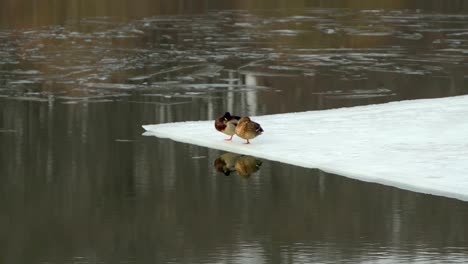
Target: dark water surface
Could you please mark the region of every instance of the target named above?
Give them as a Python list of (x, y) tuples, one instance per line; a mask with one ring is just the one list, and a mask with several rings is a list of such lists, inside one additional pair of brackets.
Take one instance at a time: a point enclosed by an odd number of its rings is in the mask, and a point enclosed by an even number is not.
[[(377, 263), (464, 263), (468, 257), (468, 202), (415, 193), (270, 161), (257, 159), (151, 137), (143, 137), (141, 125), (190, 120), (212, 119), (225, 111), (255, 115), (336, 108), (409, 99), (430, 98), (468, 94), (468, 12), (464, 1), (388, 1), (360, 1), (361, 5), (339, 5), (337, 1), (313, 1), (272, 4), (266, 1), (255, 4), (243, 3), (175, 1), (171, 4), (147, 1), (96, 2), (91, 8), (86, 2), (64, 1), (45, 8), (39, 6), (17, 16), (12, 15), (33, 2), (0, 1), (0, 147), (0, 263)], [(230, 163), (230, 174), (221, 164)]]

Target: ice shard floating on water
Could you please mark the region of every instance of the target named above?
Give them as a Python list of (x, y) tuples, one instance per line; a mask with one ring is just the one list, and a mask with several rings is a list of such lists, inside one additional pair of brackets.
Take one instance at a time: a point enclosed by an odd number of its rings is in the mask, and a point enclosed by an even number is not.
[(245, 145), (243, 140), (235, 137), (232, 142), (223, 141), (224, 135), (214, 129), (213, 121), (182, 122), (143, 126), (146, 131), (143, 135), (150, 135), (217, 149), (249, 155), (309, 168), (316, 168), (329, 172), (360, 180), (378, 183), (418, 192), (444, 196), (468, 201), (468, 96), (460, 96), (445, 98), (405, 101), (374, 105), (318, 111), (259, 116), (251, 118), (260, 123), (266, 132), (252, 141), (251, 145)]

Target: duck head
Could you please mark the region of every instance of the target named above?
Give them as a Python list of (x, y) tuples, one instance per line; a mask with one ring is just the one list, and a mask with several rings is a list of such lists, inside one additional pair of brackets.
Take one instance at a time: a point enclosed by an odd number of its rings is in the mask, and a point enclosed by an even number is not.
[(224, 120), (227, 121), (231, 120), (233, 118), (230, 113), (231, 112), (225, 112), (225, 114), (223, 116)]

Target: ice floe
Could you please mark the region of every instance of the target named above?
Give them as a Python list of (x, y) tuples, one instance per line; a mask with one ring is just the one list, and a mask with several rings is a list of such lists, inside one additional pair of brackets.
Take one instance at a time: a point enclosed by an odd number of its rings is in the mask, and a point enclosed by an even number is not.
[(242, 144), (245, 142), (237, 137), (231, 142), (223, 141), (225, 135), (216, 131), (212, 121), (199, 121), (144, 125), (145, 135), (155, 136), (226, 151), (233, 152), (310, 168), (318, 168), (325, 171), (360, 180), (382, 184), (413, 191), (449, 197), (468, 201), (468, 95), (445, 98), (416, 100), (329, 110), (270, 115), (251, 117), (254, 121), (259, 122), (265, 130), (264, 134), (252, 140), (250, 145)]

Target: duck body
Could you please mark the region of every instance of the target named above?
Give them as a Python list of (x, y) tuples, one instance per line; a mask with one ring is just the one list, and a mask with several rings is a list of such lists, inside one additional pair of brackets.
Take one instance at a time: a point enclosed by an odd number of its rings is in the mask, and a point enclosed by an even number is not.
[(263, 133), (264, 131), (261, 126), (257, 123), (253, 121), (248, 117), (242, 117), (238, 122), (236, 127), (235, 128), (235, 134), (240, 137), (247, 140), (246, 144), (250, 144), (249, 140), (254, 138)]
[(224, 153), (215, 160), (213, 164), (217, 171), (222, 173), (228, 177), (232, 172), (237, 172), (238, 175), (242, 177), (247, 178), (259, 170), (260, 166), (262, 165), (262, 161), (259, 160), (252, 156), (242, 155), (234, 153)]
[(237, 171), (238, 175), (247, 178), (251, 176), (254, 173), (259, 170), (259, 169), (262, 164), (262, 162), (254, 157), (250, 156), (241, 156), (236, 160), (235, 167), (236, 172)]
[(230, 173), (236, 171), (235, 166), (237, 159), (242, 156), (241, 155), (233, 153), (225, 153), (221, 155), (214, 161), (214, 166), (216, 170), (222, 173), (224, 173), (224, 175), (229, 176)]
[(232, 137), (228, 138), (224, 140), (230, 141), (235, 133), (235, 130), (238, 122), (240, 118), (239, 116), (235, 116), (231, 115), (228, 111), (222, 116), (220, 117), (215, 120), (215, 129), (227, 135), (231, 136)]

